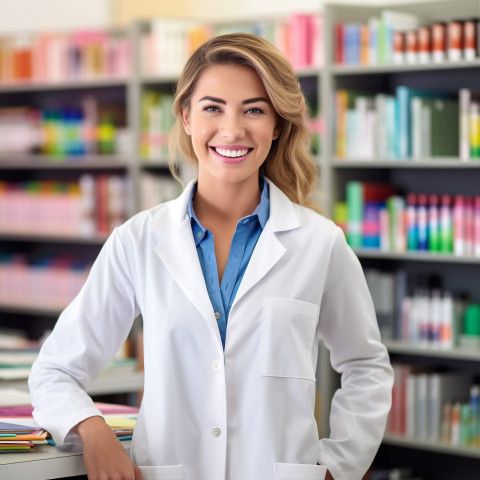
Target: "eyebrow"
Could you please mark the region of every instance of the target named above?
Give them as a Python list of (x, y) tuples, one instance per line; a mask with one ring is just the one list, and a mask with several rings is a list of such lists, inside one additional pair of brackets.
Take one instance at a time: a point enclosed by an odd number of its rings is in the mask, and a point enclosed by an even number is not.
[[(222, 99), (216, 97), (210, 96), (203, 96), (199, 101), (199, 102), (206, 101), (211, 101), (222, 104), (226, 104), (226, 101)], [(263, 102), (270, 103), (266, 98), (262, 97), (254, 97), (256, 98), (247, 99), (241, 102), (244, 105), (259, 102)]]

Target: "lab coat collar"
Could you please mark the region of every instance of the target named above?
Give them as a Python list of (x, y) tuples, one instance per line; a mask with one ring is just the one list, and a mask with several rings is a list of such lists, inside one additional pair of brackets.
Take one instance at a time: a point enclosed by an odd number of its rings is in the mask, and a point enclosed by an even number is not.
[[(150, 221), (150, 226), (164, 237), (155, 247), (155, 251), (171, 275), (187, 297), (196, 307), (210, 326), (212, 333), (216, 337), (219, 348), (223, 349), (219, 331), (204, 279), (195, 244), (187, 211), (187, 205), (195, 180), (192, 180), (177, 199), (152, 211), (153, 215)], [(291, 230), (300, 226), (300, 221), (296, 213), (294, 204), (290, 201), (280, 189), (267, 179), (269, 185), (270, 199), (270, 216), (258, 241), (232, 306), (231, 314), (236, 305), (252, 287), (256, 285), (275, 265), (286, 252), (286, 248), (277, 237), (275, 233)]]
[[(270, 204), (270, 215), (268, 221), (271, 225), (272, 232), (278, 232), (291, 230), (300, 226), (300, 222), (295, 209), (294, 205), (288, 198), (273, 182), (267, 178), (266, 180), (269, 186)], [(155, 211), (151, 220), (151, 226), (160, 233), (164, 234), (168, 234), (188, 217), (187, 212), (187, 207), (191, 192), (197, 180), (193, 179), (188, 183), (180, 196), (176, 199), (168, 203), (169, 207), (166, 212), (163, 208)]]

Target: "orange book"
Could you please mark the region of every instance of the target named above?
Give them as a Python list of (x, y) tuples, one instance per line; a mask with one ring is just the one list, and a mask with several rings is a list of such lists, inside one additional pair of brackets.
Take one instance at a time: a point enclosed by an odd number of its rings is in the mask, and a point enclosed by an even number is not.
[(368, 25), (365, 24), (360, 26), (360, 60), (362, 64), (369, 64), (370, 38), (370, 30)]
[(346, 139), (348, 100), (348, 90), (337, 90), (335, 99), (336, 117), (336, 156), (340, 158), (346, 158)]
[(206, 26), (198, 26), (190, 29), (188, 33), (189, 51), (189, 56), (199, 47), (209, 39), (212, 35), (210, 29)]
[(46, 440), (47, 436), (48, 436), (48, 432), (44, 430), (37, 430), (39, 431), (35, 431), (28, 434), (19, 434), (14, 437), (11, 437), (16, 441), (39, 441)]

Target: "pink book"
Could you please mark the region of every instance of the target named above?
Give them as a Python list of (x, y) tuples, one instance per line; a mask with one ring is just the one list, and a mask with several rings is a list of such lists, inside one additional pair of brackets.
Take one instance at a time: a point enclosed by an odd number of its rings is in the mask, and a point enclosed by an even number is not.
[(307, 67), (310, 48), (307, 41), (308, 37), (309, 25), (308, 17), (306, 15), (298, 14), (290, 15), (288, 22), (289, 28), (289, 58), (292, 65), (295, 70)]

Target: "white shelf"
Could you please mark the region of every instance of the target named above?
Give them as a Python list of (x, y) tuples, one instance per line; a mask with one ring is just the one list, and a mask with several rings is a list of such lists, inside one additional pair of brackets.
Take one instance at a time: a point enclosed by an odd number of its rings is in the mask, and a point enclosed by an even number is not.
[(411, 160), (413, 159), (399, 160), (371, 160), (349, 159), (335, 159), (330, 165), (335, 169), (432, 169), (436, 170), (441, 169), (480, 169), (480, 159), (475, 160), (463, 161), (457, 158), (430, 158), (432, 159)]
[(57, 309), (44, 308), (23, 306), (9, 305), (0, 304), (0, 316), (2, 313), (6, 314), (27, 315), (31, 315), (47, 317), (56, 318), (61, 314), (61, 310)]
[(395, 65), (397, 64), (371, 65), (339, 65), (337, 64), (333, 65), (331, 69), (332, 73), (338, 76), (347, 75), (361, 75), (384, 74), (389, 74), (410, 72), (423, 71), (438, 71), (464, 69), (471, 69), (480, 68), (480, 59), (477, 59), (468, 61), (464, 60), (456, 61), (446, 61), (439, 63), (411, 64)]
[(53, 157), (44, 155), (26, 154), (0, 154), (0, 170), (33, 170), (72, 170), (92, 170), (101, 169), (109, 170), (124, 169), (128, 168), (130, 162), (127, 158), (108, 155), (81, 156)]
[(101, 246), (107, 238), (107, 236), (99, 236), (89, 237), (73, 236), (51, 235), (41, 235), (32, 233), (28, 234), (18, 233), (0, 233), (0, 241), (19, 242), (35, 242), (56, 243), (69, 244)]
[(410, 252), (400, 253), (386, 252), (375, 249), (354, 249), (357, 256), (362, 259), (380, 259), (397, 261), (420, 262), (442, 263), (459, 264), (480, 265), (480, 258), (469, 256), (455, 256), (451, 254), (446, 254), (423, 252)]
[[(109, 372), (101, 374), (86, 391), (91, 395), (95, 395), (114, 394), (136, 392), (143, 389), (144, 379), (144, 374), (140, 371), (134, 371), (134, 372), (122, 374), (121, 373)], [(28, 392), (28, 385), (26, 380), (20, 380), (16, 381), (0, 381), (0, 392), (2, 388), (10, 388)], [(3, 457), (0, 454), (0, 459)]]
[(417, 345), (406, 342), (394, 340), (386, 340), (383, 342), (387, 347), (389, 352), (395, 354), (399, 354), (419, 356), (430, 358), (435, 358), (457, 360), (471, 361), (473, 362), (480, 361), (480, 349), (462, 348), (456, 347), (448, 349), (422, 345)]
[(46, 82), (28, 81), (8, 84), (0, 83), (0, 94), (10, 94), (20, 92), (55, 91), (60, 90), (72, 90), (96, 88), (104, 88), (125, 87), (128, 85), (129, 79), (125, 78), (91, 78), (93, 79), (77, 80), (67, 80), (55, 82)]
[(420, 450), (435, 452), (448, 455), (468, 457), (480, 459), (480, 447), (474, 447), (458, 446), (429, 441), (428, 440), (422, 441), (389, 434), (384, 437), (383, 443), (391, 445), (398, 446)]

